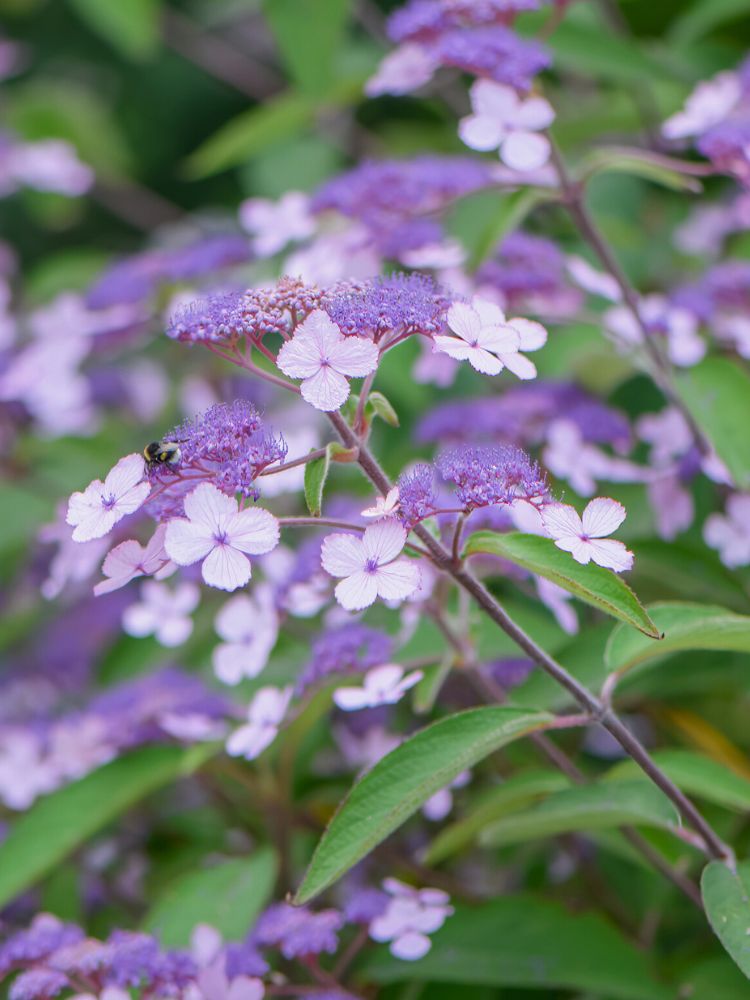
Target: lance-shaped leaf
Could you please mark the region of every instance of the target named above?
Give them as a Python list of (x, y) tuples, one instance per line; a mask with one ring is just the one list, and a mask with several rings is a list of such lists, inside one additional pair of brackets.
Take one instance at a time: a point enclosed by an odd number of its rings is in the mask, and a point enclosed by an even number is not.
[[(720, 806), (743, 813), (750, 811), (750, 780), (736, 773), (725, 764), (699, 753), (685, 749), (664, 749), (651, 752), (652, 759), (677, 786), (689, 795), (703, 798)], [(609, 771), (606, 776), (608, 780), (619, 780), (623, 778), (632, 778), (640, 773), (638, 766), (634, 761), (624, 760)]]
[(612, 632), (605, 651), (605, 659), (608, 669), (613, 672), (624, 673), (640, 665), (680, 650), (706, 650), (750, 652), (750, 617), (736, 614), (724, 608), (679, 602), (664, 602), (648, 606), (647, 610), (663, 637), (658, 643), (647, 637), (623, 626), (617, 626)]
[(704, 870), (701, 881), (701, 890), (706, 913), (713, 930), (730, 956), (745, 975), (750, 979), (750, 862), (744, 861), (738, 865), (736, 872), (731, 871), (723, 862), (716, 860), (708, 864)]
[(205, 744), (187, 750), (173, 746), (155, 746), (139, 749), (102, 767), (83, 778), (41, 799), (14, 824), (8, 837), (0, 846), (0, 907), (4, 905), (54, 869), (56, 865), (108, 823), (147, 795), (193, 772), (215, 754), (216, 748)]
[(593, 563), (581, 565), (568, 553), (558, 548), (551, 539), (531, 534), (515, 533), (501, 534), (483, 530), (470, 536), (464, 550), (464, 555), (489, 554), (504, 558), (550, 580), (587, 603), (634, 627), (652, 638), (660, 638), (660, 632), (628, 585), (616, 574)]
[(459, 774), (499, 748), (514, 740), (543, 727), (552, 720), (551, 715), (504, 707), (486, 707), (455, 714), (420, 731), (381, 760), (356, 783), (337, 811), (317, 847), (295, 901), (299, 904), (306, 903), (338, 879), (408, 819), (433, 794), (447, 785)]
[(326, 448), (325, 452), (319, 457), (307, 463), (304, 470), (304, 496), (310, 514), (315, 517), (320, 517), (322, 510), (322, 503), (324, 490), (330, 467), (331, 456), (330, 449)]
[(645, 780), (640, 779), (632, 781), (607, 782), (565, 789), (554, 793), (537, 805), (521, 813), (516, 813), (487, 828), (480, 836), (480, 842), (490, 846), (506, 845), (578, 831), (608, 829), (627, 824), (644, 825), (673, 829), (679, 826), (679, 817), (674, 806), (659, 789)]

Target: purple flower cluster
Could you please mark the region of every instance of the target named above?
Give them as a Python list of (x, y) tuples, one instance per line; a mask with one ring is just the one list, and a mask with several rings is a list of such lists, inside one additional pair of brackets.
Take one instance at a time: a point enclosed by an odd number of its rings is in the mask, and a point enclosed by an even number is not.
[(537, 42), (522, 39), (510, 29), (498, 25), (493, 27), (459, 28), (450, 30), (440, 35), (430, 46), (430, 52), (439, 64), (456, 68), (479, 77), (484, 77), (525, 92), (530, 90), (535, 76), (550, 66), (552, 60), (547, 50)]
[(431, 335), (442, 329), (450, 301), (432, 279), (424, 275), (395, 273), (389, 276), (362, 282), (345, 282), (335, 286), (326, 293), (324, 307), (331, 318), (345, 335), (369, 336), (379, 341), (386, 333)]
[(326, 952), (334, 954), (338, 947), (338, 933), (344, 922), (342, 915), (337, 910), (329, 909), (314, 913), (305, 908), (295, 907), (285, 903), (279, 903), (270, 907), (260, 916), (252, 935), (252, 940), (261, 947), (272, 947), (278, 949), (286, 959), (301, 958)]
[(398, 481), (400, 518), (405, 527), (411, 528), (422, 520), (432, 515), (437, 507), (437, 500), (434, 487), (434, 470), (432, 466), (426, 463), (422, 463), (408, 473), (402, 474)]
[(454, 448), (443, 453), (436, 464), (442, 477), (456, 486), (456, 496), (467, 510), (499, 504), (510, 504), (515, 500), (521, 499), (536, 503), (543, 502), (550, 496), (546, 478), (539, 466), (522, 450), (513, 446), (485, 445), (481, 446)]
[(256, 342), (269, 333), (288, 332), (318, 306), (322, 292), (296, 278), (283, 277), (273, 286), (217, 294), (195, 301), (177, 310), (170, 319), (166, 331), (169, 337), (184, 342), (234, 344), (243, 337)]
[(624, 415), (573, 384), (536, 381), (511, 388), (503, 396), (458, 400), (440, 405), (427, 412), (416, 427), (415, 438), (419, 443), (450, 442), (486, 440), (519, 445), (533, 445), (541, 443), (545, 438), (547, 427), (564, 413), (566, 419), (576, 424), (586, 441), (599, 444), (611, 444), (620, 451), (630, 447), (632, 437), (628, 420)]
[(359, 623), (351, 623), (321, 633), (312, 640), (311, 658), (298, 679), (297, 694), (301, 693), (310, 686), (334, 676), (363, 672), (372, 667), (388, 662), (393, 652), (393, 641), (391, 637), (380, 631)]
[(541, 0), (411, 0), (407, 4), (393, 13), (388, 20), (387, 29), (389, 37), (395, 42), (426, 41), (451, 28), (463, 26), (480, 26), (511, 22), (519, 12), (539, 9)]
[(515, 310), (530, 295), (551, 295), (557, 293), (564, 285), (564, 255), (555, 243), (547, 238), (519, 231), (509, 235), (502, 241), (493, 255), (476, 271), (479, 285), (489, 285), (503, 293), (509, 309)]
[(443, 231), (432, 221), (428, 227), (414, 227), (414, 220), (439, 211), (460, 197), (493, 185), (493, 170), (489, 163), (467, 157), (429, 155), (406, 160), (367, 161), (325, 183), (312, 198), (311, 208), (316, 212), (334, 210), (365, 225), (376, 243), (387, 256), (398, 256), (399, 252), (436, 242)]
[(141, 302), (152, 296), (159, 285), (189, 281), (247, 261), (251, 256), (249, 243), (246, 238), (235, 234), (208, 236), (181, 248), (151, 250), (120, 261), (108, 269), (89, 290), (87, 297), (88, 308), (99, 309), (121, 304)]
[(248, 400), (237, 400), (228, 404), (215, 404), (198, 417), (184, 422), (169, 432), (165, 440), (178, 443), (180, 451), (179, 462), (153, 465), (149, 469), (149, 475), (153, 480), (180, 487), (189, 479), (192, 486), (198, 478), (208, 480), (230, 496), (239, 493), (248, 498), (257, 499), (260, 494), (255, 481), (260, 472), (273, 463), (283, 461), (287, 453), (287, 445), (283, 438), (265, 427), (261, 415)]

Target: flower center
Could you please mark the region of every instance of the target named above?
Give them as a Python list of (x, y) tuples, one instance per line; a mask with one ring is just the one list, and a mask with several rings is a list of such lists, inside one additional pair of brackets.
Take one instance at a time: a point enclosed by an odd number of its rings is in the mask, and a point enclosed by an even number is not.
[(215, 542), (220, 546), (226, 545), (228, 541), (228, 537), (226, 531), (222, 530), (218, 530), (213, 535)]
[(110, 494), (107, 496), (102, 495), (101, 501), (103, 508), (107, 511), (112, 510), (116, 506), (117, 502), (117, 498), (114, 494)]
[(378, 563), (377, 559), (369, 558), (365, 564), (364, 569), (365, 573), (374, 574), (378, 571)]

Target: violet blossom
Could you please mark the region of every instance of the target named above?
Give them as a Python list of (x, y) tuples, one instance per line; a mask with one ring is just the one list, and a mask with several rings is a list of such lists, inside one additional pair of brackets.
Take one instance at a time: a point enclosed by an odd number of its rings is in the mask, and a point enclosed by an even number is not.
[(393, 519), (385, 519), (367, 528), (361, 538), (351, 534), (340, 533), (327, 536), (322, 546), (321, 559), (323, 567), (331, 576), (342, 578), (335, 588), (336, 599), (347, 610), (360, 610), (372, 604), (378, 597), (384, 600), (402, 600), (414, 593), (420, 585), (420, 570), (414, 561), (400, 555), (406, 542), (407, 532), (399, 522)]
[(101, 537), (109, 533), (116, 523), (142, 506), (151, 490), (151, 484), (145, 479), (145, 465), (143, 457), (138, 454), (131, 454), (121, 459), (107, 475), (104, 481), (95, 480), (82, 492), (74, 492), (69, 501), (66, 521), (74, 527), (73, 540), (82, 542)]
[(142, 637), (153, 634), (158, 642), (165, 647), (175, 647), (183, 644), (189, 637), (193, 629), (193, 623), (190, 615), (198, 605), (200, 600), (200, 589), (191, 582), (182, 582), (173, 590), (166, 584), (155, 581), (146, 581), (141, 588), (141, 600), (129, 606), (125, 611), (123, 617), (123, 628), (126, 633), (135, 637)]
[(231, 756), (241, 756), (249, 760), (255, 759), (272, 743), (287, 712), (293, 693), (291, 687), (280, 689), (272, 687), (263, 687), (257, 691), (247, 710), (247, 722), (235, 730), (227, 740), (226, 749)]
[(333, 692), (333, 700), (337, 707), (348, 712), (385, 705), (395, 704), (403, 698), (407, 691), (422, 679), (424, 673), (420, 670), (415, 670), (408, 673), (399, 664), (385, 664), (371, 669), (365, 676), (361, 687), (340, 687)]
[(617, 572), (631, 569), (633, 564), (633, 553), (626, 549), (623, 543), (606, 537), (616, 530), (626, 517), (625, 507), (613, 499), (599, 497), (589, 502), (581, 518), (572, 506), (564, 504), (549, 504), (542, 511), (544, 526), (558, 548), (571, 553), (576, 561), (584, 565), (591, 561)]

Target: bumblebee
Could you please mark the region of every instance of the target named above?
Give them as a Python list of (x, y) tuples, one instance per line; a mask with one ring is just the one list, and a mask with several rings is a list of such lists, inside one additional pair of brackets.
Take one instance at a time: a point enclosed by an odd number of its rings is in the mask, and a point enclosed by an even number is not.
[(181, 457), (181, 453), (179, 445), (175, 442), (169, 441), (156, 441), (148, 444), (143, 450), (143, 455), (149, 468), (161, 465), (166, 465), (170, 466), (178, 464)]

